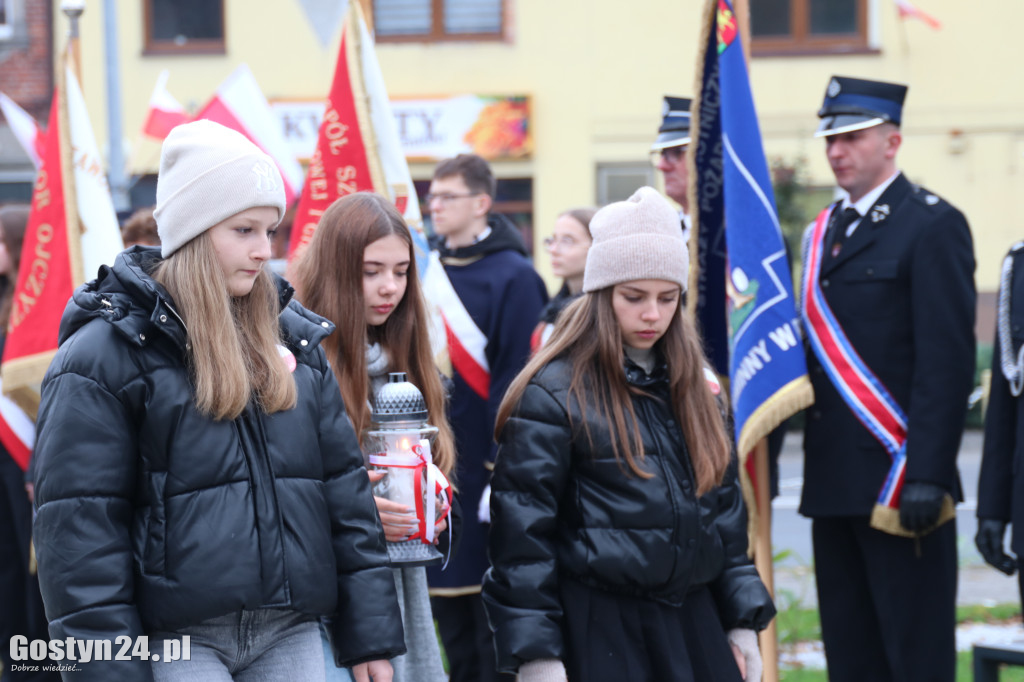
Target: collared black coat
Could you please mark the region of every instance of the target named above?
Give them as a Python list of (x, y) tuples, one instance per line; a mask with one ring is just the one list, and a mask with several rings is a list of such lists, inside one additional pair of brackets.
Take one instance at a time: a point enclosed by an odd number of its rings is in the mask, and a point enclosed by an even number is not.
[[(912, 184), (901, 174), (887, 188), (844, 245), (837, 258), (824, 257), (819, 279), (825, 298), (854, 349), (899, 404), (908, 418), (906, 481), (926, 481), (946, 488), (957, 500), (960, 496), (959, 480), (955, 464), (965, 420), (968, 397), (972, 389), (975, 360), (974, 322), (976, 297), (973, 276), (975, 264), (971, 234), (963, 213), (927, 190)], [(801, 512), (810, 517), (869, 516), (892, 464), (888, 453), (854, 415), (831, 382), (812, 351), (808, 349), (808, 365), (816, 403), (808, 409), (805, 432), (805, 465)]]
[[(989, 398), (986, 414), (982, 464), (979, 478), (977, 516), (982, 519), (993, 519), (1012, 524), (1013, 531), (1011, 545), (1013, 552), (1019, 556), (1024, 556), (1024, 457), (1024, 398), (1012, 394), (1009, 383), (1001, 367), (1002, 345), (997, 322), (995, 337)], [(1024, 241), (1014, 247), (1008, 255), (1012, 260), (1012, 279), (1008, 282), (1009, 306), (1008, 327), (1012, 358), (1015, 363), (1024, 343)]]
[[(747, 555), (747, 516), (734, 462), (721, 486), (697, 499), (691, 463), (683, 436), (669, 403), (667, 370), (663, 364), (650, 377), (627, 359), (625, 371), (630, 384), (647, 392), (632, 399), (644, 445), (643, 469), (654, 475), (649, 480), (626, 474), (615, 459), (609, 429), (592, 403), (584, 408), (568, 395), (572, 367), (564, 357), (550, 363), (533, 377), (501, 435), (492, 486), (492, 526), (488, 544), (492, 566), (483, 579), (483, 597), (494, 634), (499, 670), (512, 672), (526, 660), (565, 657), (562, 631), (563, 607), (559, 600), (558, 581), (565, 576), (597, 589), (681, 605), (689, 591), (706, 585), (712, 590), (724, 628), (764, 629), (775, 614), (774, 605)], [(583, 423), (589, 425), (592, 443), (585, 433)]]
[[(244, 609), (275, 608), (334, 618), (331, 629), (337, 657), (345, 664), (395, 656), (405, 651), (401, 621), (384, 540), (355, 434), (344, 410), (336, 381), (319, 344), (334, 326), (290, 300), (292, 289), (280, 279), (282, 344), (296, 357), (297, 407), (270, 415), (250, 406), (237, 420), (217, 421), (197, 411), (185, 358), (187, 335), (168, 293), (148, 275), (159, 259), (159, 249), (135, 247), (118, 256), (113, 268), (102, 267), (99, 278), (77, 289), (62, 319), (59, 350), (43, 382), (38, 424), (35, 537), (40, 581), (52, 638), (110, 639), (176, 629)], [(137, 660), (84, 665), (75, 680), (152, 680), (149, 662)]]

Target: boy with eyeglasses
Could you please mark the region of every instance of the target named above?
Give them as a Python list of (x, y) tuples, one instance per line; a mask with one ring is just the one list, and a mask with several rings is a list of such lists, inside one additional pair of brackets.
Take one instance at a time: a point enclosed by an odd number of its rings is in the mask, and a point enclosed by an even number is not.
[(461, 506), (466, 512), (460, 536), (458, 553), (443, 572), (439, 567), (428, 568), (433, 610), (449, 662), (451, 682), (484, 682), (514, 679), (497, 673), (493, 643), (480, 596), (481, 577), (489, 566), (486, 551), (489, 516), (488, 486), (496, 449), (493, 434), (497, 409), (509, 384), (523, 367), (530, 355), (530, 335), (548, 298), (545, 285), (528, 260), (528, 252), (516, 226), (504, 216), (490, 213), (497, 183), (487, 161), (477, 155), (462, 154), (437, 165), (427, 199), (432, 222), (433, 241), (458, 300), (442, 306), (449, 342), (453, 387), (450, 398), (450, 419), (456, 440), (457, 452), (456, 482)]

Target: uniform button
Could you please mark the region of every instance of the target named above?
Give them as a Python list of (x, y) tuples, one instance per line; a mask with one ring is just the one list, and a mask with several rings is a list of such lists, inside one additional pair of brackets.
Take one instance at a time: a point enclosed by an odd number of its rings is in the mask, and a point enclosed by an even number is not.
[(667, 426), (671, 427), (675, 425), (675, 421), (672, 419), (667, 419), (666, 422)]
[(682, 487), (685, 491), (689, 491), (691, 487), (690, 481), (686, 480), (685, 479), (682, 483)]
[(322, 327), (327, 328), (330, 326), (330, 323), (326, 321), (322, 321), (321, 324)]
[(866, 270), (866, 274), (869, 276), (873, 276), (874, 274), (874, 270), (873, 268), (869, 268)]
[(821, 285), (823, 288), (827, 288), (828, 287), (830, 283), (828, 279), (824, 279), (823, 281), (822, 279)]
[(146, 339), (146, 338), (145, 334), (141, 333), (140, 332), (139, 337), (141, 341), (145, 341)]
[(300, 345), (304, 347), (308, 345), (308, 341), (304, 339), (300, 341)]
[(166, 323), (167, 321), (167, 316), (162, 314), (159, 317), (160, 322), (162, 323)]

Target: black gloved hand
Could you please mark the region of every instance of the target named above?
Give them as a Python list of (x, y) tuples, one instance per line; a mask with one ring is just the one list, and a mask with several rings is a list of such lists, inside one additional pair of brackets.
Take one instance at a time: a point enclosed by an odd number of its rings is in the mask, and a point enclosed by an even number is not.
[(938, 520), (946, 490), (942, 487), (932, 483), (922, 481), (906, 482), (901, 493), (899, 510), (901, 526), (912, 532), (921, 532), (933, 526)]
[(1016, 569), (1017, 563), (1016, 559), (1006, 554), (1003, 550), (1003, 540), (1007, 523), (993, 519), (979, 519), (975, 543), (980, 553), (986, 562), (998, 570), (1008, 575), (1013, 575)]

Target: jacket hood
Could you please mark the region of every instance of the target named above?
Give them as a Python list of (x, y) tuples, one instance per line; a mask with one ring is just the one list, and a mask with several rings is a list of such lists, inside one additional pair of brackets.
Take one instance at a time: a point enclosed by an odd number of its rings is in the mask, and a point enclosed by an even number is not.
[[(183, 320), (176, 310), (170, 293), (150, 275), (162, 259), (159, 248), (136, 245), (120, 253), (112, 266), (102, 266), (96, 278), (77, 288), (66, 307), (61, 320), (58, 341), (61, 345), (84, 325), (99, 317), (113, 326), (133, 345), (143, 346), (159, 333), (163, 333), (182, 349), (186, 347), (187, 333)], [(307, 310), (293, 300), (294, 290), (282, 277), (272, 274), (278, 289), (281, 312), (280, 318), (282, 338), (292, 351), (304, 353), (312, 350), (335, 328), (331, 322)]]
[(518, 228), (506, 217), (499, 214), (490, 214), (487, 223), (492, 232), (484, 239), (478, 242), (467, 246), (450, 249), (446, 247), (442, 236), (434, 235), (430, 241), (432, 247), (438, 250), (440, 257), (468, 258), (487, 255), (498, 251), (511, 250), (515, 251), (526, 257), (530, 256)]

